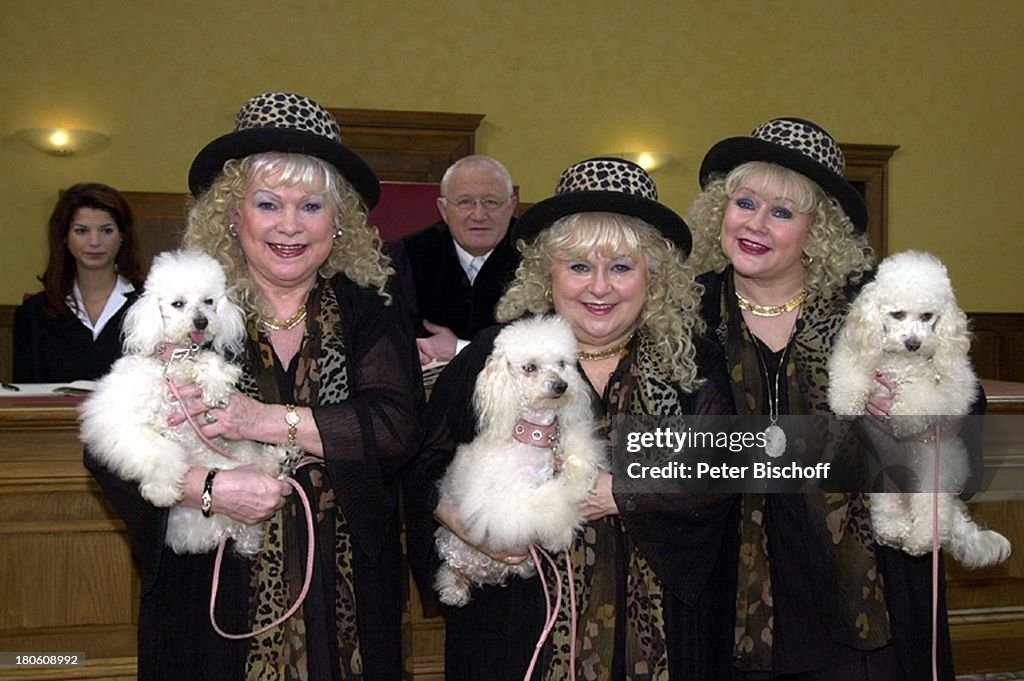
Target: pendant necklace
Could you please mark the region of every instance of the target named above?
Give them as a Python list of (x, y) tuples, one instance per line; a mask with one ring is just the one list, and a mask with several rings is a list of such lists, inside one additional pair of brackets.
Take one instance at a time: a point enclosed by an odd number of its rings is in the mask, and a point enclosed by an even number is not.
[(780, 391), (779, 378), (785, 368), (786, 357), (789, 349), (789, 341), (783, 349), (774, 376), (774, 391), (769, 373), (767, 361), (761, 348), (761, 341), (754, 340), (765, 379), (765, 389), (768, 394), (769, 416), (770, 423), (764, 432), (765, 438), (765, 451), (769, 457), (776, 458), (784, 454), (787, 446), (786, 435), (782, 428), (777, 424), (780, 414)]

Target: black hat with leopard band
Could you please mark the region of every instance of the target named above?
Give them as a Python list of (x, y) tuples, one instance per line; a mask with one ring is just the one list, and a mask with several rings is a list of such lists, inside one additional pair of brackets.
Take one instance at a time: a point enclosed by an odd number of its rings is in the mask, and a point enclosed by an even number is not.
[(266, 152), (296, 153), (316, 157), (333, 165), (363, 199), (368, 210), (375, 206), (380, 196), (380, 186), (376, 174), (361, 157), (342, 143), (339, 123), (326, 109), (312, 99), (292, 93), (268, 92), (249, 99), (238, 112), (234, 131), (218, 138), (206, 145), (195, 158), (189, 172), (189, 187), (194, 196), (198, 196), (209, 187), (222, 170), (226, 161)]
[(859, 232), (866, 232), (868, 221), (866, 205), (861, 195), (843, 176), (845, 169), (845, 156), (835, 139), (826, 131), (815, 123), (799, 118), (786, 117), (770, 120), (760, 125), (747, 137), (734, 137), (723, 140), (714, 145), (705, 156), (699, 172), (700, 184), (703, 189), (716, 175), (724, 175), (743, 163), (757, 161), (773, 163), (802, 174), (819, 185), (827, 194), (836, 199)]
[(639, 165), (623, 159), (610, 157), (596, 157), (579, 162), (564, 170), (558, 182), (555, 195), (533, 205), (518, 219), (513, 228), (513, 239), (529, 241), (560, 218), (577, 213), (592, 212), (609, 212), (640, 218), (654, 227), (670, 240), (686, 255), (690, 253), (692, 242), (691, 233), (685, 221), (668, 207), (658, 202), (657, 189), (652, 179)]

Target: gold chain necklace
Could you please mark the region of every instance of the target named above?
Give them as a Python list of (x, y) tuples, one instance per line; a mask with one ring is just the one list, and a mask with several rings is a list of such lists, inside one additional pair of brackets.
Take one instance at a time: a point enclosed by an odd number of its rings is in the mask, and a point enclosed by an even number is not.
[(576, 355), (578, 360), (594, 361), (620, 355), (624, 352), (633, 337), (632, 333), (624, 342), (614, 347), (604, 350), (596, 352), (577, 351)]
[(739, 307), (743, 310), (751, 312), (753, 315), (761, 317), (775, 317), (792, 311), (801, 305), (805, 301), (808, 296), (808, 291), (805, 287), (793, 297), (781, 305), (769, 306), (763, 306), (752, 302), (747, 299), (737, 290), (735, 292)]
[(262, 315), (258, 315), (258, 322), (266, 329), (285, 331), (293, 329), (306, 318), (307, 309), (304, 303), (290, 318), (282, 321), (277, 320), (271, 317), (266, 317)]

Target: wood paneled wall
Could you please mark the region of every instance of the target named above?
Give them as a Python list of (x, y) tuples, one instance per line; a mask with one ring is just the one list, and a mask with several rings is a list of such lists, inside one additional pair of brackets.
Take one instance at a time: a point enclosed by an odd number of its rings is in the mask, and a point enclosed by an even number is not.
[(82, 447), (78, 441), (76, 413), (73, 405), (40, 406), (29, 409), (0, 404), (0, 651), (82, 653), (89, 665), (42, 672), (13, 668), (0, 669), (0, 679), (39, 678), (133, 678), (139, 582), (120, 520), (115, 516), (82, 463)]
[(974, 313), (969, 315), (971, 329), (974, 335), (971, 352), (972, 357), (977, 373), (982, 377), (997, 380), (1024, 382), (1024, 314), (996, 313)]
[[(41, 671), (0, 667), (0, 681), (19, 679), (134, 679), (135, 669), (139, 581), (123, 526), (82, 463), (82, 447), (78, 439), (77, 411), (72, 399), (48, 399), (34, 403), (16, 404), (0, 399), (0, 651), (80, 653), (85, 655), (88, 665)], [(410, 594), (403, 617), (406, 670), (414, 681), (442, 681), (444, 621), (424, 616), (411, 577), (409, 581)]]

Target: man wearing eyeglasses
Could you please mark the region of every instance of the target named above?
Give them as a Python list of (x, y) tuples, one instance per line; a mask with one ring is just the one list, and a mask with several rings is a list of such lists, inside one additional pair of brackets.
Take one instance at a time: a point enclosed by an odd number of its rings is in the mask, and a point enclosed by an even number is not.
[(510, 229), (517, 204), (510, 175), (501, 163), (487, 156), (475, 155), (460, 159), (447, 169), (442, 179), (437, 205), (442, 220), (423, 230), (388, 243), (388, 248), (398, 274), (404, 296), (420, 329), (418, 343), (421, 364), (449, 360), (466, 345), (476, 332), (495, 323), (494, 309), (519, 262), (519, 255), (511, 242)]

